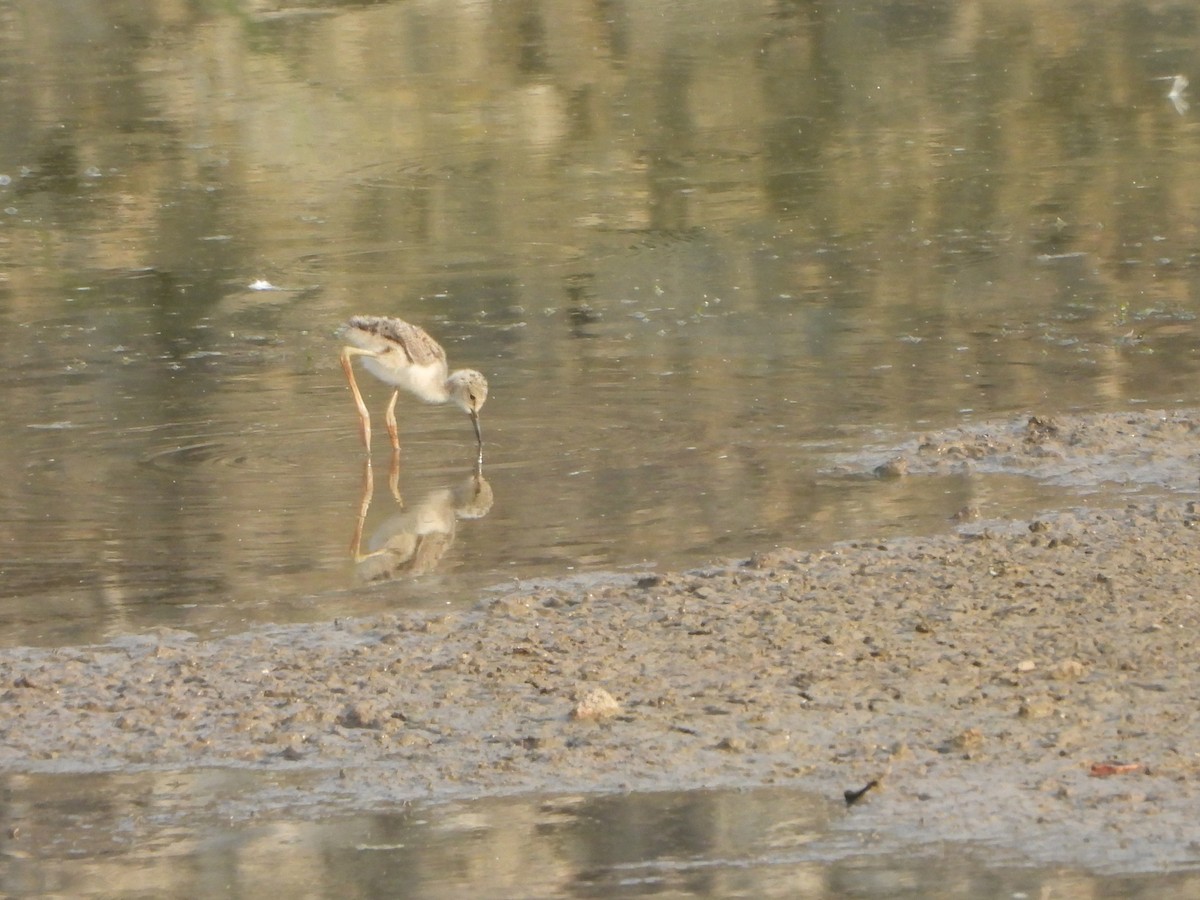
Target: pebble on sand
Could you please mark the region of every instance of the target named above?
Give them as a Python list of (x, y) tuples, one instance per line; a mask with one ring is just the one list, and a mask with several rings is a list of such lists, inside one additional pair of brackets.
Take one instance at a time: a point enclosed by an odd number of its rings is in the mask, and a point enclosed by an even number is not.
[(620, 710), (620, 706), (610, 693), (602, 688), (589, 688), (578, 695), (574, 706), (571, 712), (571, 718), (578, 720), (594, 720), (610, 717), (617, 714)]

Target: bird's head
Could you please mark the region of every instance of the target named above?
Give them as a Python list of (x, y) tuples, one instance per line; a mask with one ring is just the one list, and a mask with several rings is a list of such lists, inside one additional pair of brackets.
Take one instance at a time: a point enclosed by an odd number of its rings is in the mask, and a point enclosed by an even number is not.
[(483, 375), (477, 371), (465, 369), (453, 372), (447, 380), (450, 399), (458, 406), (473, 417), (477, 415), (487, 399), (488, 393), (488, 384)]
[(452, 373), (447, 380), (450, 400), (470, 415), (480, 447), (482, 448), (482, 438), (478, 415), (488, 396), (488, 384), (483, 375), (476, 370), (459, 370)]

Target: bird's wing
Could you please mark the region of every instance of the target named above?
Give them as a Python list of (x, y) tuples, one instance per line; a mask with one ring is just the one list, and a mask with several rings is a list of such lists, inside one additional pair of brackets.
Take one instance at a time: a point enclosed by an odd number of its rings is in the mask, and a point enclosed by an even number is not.
[(423, 328), (397, 319), (387, 319), (380, 328), (381, 335), (400, 346), (414, 365), (427, 365), (445, 361), (446, 357), (443, 349)]

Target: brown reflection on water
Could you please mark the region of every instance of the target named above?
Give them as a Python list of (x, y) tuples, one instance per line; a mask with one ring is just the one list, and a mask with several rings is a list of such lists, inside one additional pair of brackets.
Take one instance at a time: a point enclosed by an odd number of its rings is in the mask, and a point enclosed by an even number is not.
[(389, 468), (388, 491), (398, 511), (373, 528), (365, 547), (363, 543), (363, 534), (374, 493), (373, 465), (370, 460), (364, 461), (362, 494), (351, 547), (358, 577), (366, 583), (402, 577), (426, 575), (434, 571), (455, 540), (459, 519), (480, 519), (487, 515), (494, 502), (493, 490), (479, 468), (455, 485), (430, 490), (416, 503), (405, 503), (400, 491), (401, 453), (394, 450)]
[(1017, 858), (998, 860), (957, 848), (901, 849), (854, 830), (853, 814), (844, 807), (794, 790), (769, 789), (518, 798), (430, 805), (417, 804), (392, 812), (328, 818), (288, 812), (289, 799), (314, 788), (306, 777), (216, 772), (94, 776), (8, 776), (4, 786), (4, 865), (0, 867), (0, 888), (8, 895), (207, 897), (259, 897), (270, 894), (341, 897), (690, 897), (918, 898), (995, 897), (1181, 898), (1194, 896), (1200, 885), (1195, 874), (1097, 876), (1068, 867), (1030, 865)]
[[(1200, 403), (1195, 331), (1200, 244), (1196, 113), (1168, 97), (1174, 75), (1191, 70), (1200, 22), (1190, 3), (800, 3), (766, 0), (468, 5), (398, 2), (278, 9), (125, 1), (72, 7), (15, 2), (0, 10), (0, 380), (7, 428), (0, 430), (0, 644), (86, 642), (158, 624), (213, 631), (469, 597), (481, 586), (516, 577), (648, 564), (684, 565), (771, 545), (943, 528), (950, 513), (986, 495), (985, 517), (1028, 509), (1039, 488), (978, 480), (900, 487), (823, 475), (829, 455), (898, 433), (1019, 414)], [(435, 572), (375, 591), (358, 584), (344, 543), (361, 477), (351, 414), (337, 368), (335, 326), (354, 312), (399, 315), (433, 329), (455, 360), (490, 378), (488, 479), (504, 503), (444, 554)], [(415, 408), (406, 422), (406, 493), (447, 486), (471, 461), (460, 428)]]

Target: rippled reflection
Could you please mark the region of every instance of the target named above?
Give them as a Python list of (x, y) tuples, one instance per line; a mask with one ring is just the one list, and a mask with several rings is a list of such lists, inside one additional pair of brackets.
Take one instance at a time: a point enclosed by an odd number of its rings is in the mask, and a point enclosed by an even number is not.
[(417, 502), (405, 504), (399, 488), (400, 468), (400, 451), (392, 451), (388, 483), (390, 498), (399, 510), (371, 530), (367, 546), (363, 548), (363, 533), (374, 492), (373, 466), (369, 460), (364, 463), (362, 494), (351, 549), (358, 577), (365, 582), (389, 580), (401, 577), (425, 575), (435, 571), (442, 558), (455, 542), (459, 519), (480, 519), (487, 515), (494, 502), (493, 489), (478, 468), (458, 484), (427, 490)]
[(253, 773), (204, 772), (116, 776), (10, 776), (5, 783), (6, 864), (0, 872), (0, 889), (14, 895), (55, 892), (78, 897), (151, 892), (157, 897), (254, 897), (285, 891), (299, 896), (424, 897), (729, 897), (938, 899), (943, 898), (1032, 896), (1183, 898), (1196, 896), (1196, 874), (1101, 876), (1011, 857), (1006, 865), (986, 865), (960, 848), (912, 848), (859, 832), (844, 805), (793, 790), (717, 790), (596, 796), (573, 795), (414, 805), (390, 812), (346, 816), (292, 815), (279, 808), (289, 794), (324, 795), (326, 802), (337, 802), (310, 776), (273, 776), (270, 784)]

